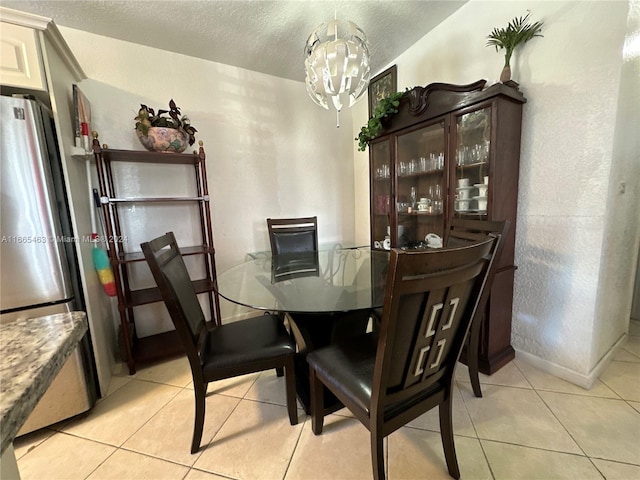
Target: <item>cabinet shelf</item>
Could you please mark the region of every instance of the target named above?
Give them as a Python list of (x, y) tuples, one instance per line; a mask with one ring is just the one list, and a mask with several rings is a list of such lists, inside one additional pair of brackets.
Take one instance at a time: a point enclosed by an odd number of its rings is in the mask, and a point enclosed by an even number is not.
[(412, 213), (406, 212), (399, 212), (398, 215), (400, 217), (436, 217), (443, 216), (443, 212), (410, 212)]
[(184, 350), (176, 331), (170, 331), (145, 337), (139, 338), (136, 341), (134, 357), (135, 361), (141, 363), (147, 363), (171, 357), (177, 357), (184, 354)]
[(193, 154), (173, 153), (165, 153), (142, 151), (108, 149), (101, 150), (103, 159), (108, 162), (120, 162), (147, 163), (185, 165), (196, 165), (201, 161), (200, 157), (194, 152)]
[(489, 162), (484, 161), (486, 162), (477, 162), (466, 164), (460, 165), (456, 165), (457, 170), (458, 169), (471, 168), (477, 167), (488, 166)]
[[(136, 290), (129, 290), (125, 298), (125, 307), (129, 308), (132, 307), (140, 306), (152, 303), (161, 302), (162, 298), (159, 289), (155, 287)], [(209, 292), (214, 289), (214, 284), (210, 279), (199, 279), (191, 282), (197, 294)]]
[[(202, 254), (207, 254), (214, 253), (213, 249), (205, 245), (198, 245), (200, 246), (182, 247), (180, 248), (180, 252), (182, 256), (186, 256)], [(118, 263), (127, 263), (145, 261), (144, 254), (141, 252), (122, 252), (118, 254)]]
[(110, 198), (107, 200), (111, 203), (155, 203), (178, 202), (188, 202), (207, 201), (210, 199), (203, 197), (131, 197), (127, 198)]
[(441, 174), (445, 171), (442, 169), (435, 169), (433, 170), (423, 171), (411, 173), (410, 174), (398, 175), (399, 179), (420, 177), (421, 176), (428, 175)]

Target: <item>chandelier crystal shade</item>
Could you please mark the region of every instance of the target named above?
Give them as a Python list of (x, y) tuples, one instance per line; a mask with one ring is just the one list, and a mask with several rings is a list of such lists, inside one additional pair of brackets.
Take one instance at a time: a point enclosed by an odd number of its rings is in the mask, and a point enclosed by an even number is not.
[(338, 113), (339, 119), (339, 113), (345, 103), (351, 108), (362, 96), (367, 89), (370, 79), (370, 58), (366, 35), (355, 23), (347, 21), (349, 37), (339, 39), (338, 34), (339, 21), (335, 19), (328, 23), (325, 38), (323, 38), (324, 24), (317, 27), (308, 38), (305, 49), (306, 88), (309, 95), (316, 104), (328, 110), (329, 106), (329, 99)]

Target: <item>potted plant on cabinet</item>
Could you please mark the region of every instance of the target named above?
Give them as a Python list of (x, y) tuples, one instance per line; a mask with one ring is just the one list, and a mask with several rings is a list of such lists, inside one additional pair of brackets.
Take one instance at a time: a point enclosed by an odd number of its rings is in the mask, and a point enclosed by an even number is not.
[(389, 115), (397, 113), (400, 103), (400, 99), (404, 96), (406, 92), (395, 92), (380, 100), (375, 108), (373, 113), (367, 124), (362, 127), (360, 132), (356, 138), (358, 141), (358, 151), (365, 151), (368, 144), (373, 139), (382, 131), (384, 121)]
[(510, 59), (515, 49), (518, 45), (523, 44), (535, 37), (543, 37), (540, 33), (544, 22), (528, 23), (530, 13), (523, 17), (517, 17), (510, 21), (506, 28), (495, 28), (487, 37), (487, 42), (486, 46), (494, 46), (497, 51), (505, 49), (505, 63), (500, 78), (501, 83), (505, 83), (511, 80), (511, 76)]
[(147, 150), (157, 152), (165, 152), (180, 153), (184, 151), (188, 145), (192, 145), (195, 141), (195, 133), (198, 131), (190, 124), (190, 120), (185, 116), (181, 116), (180, 109), (176, 105), (172, 98), (169, 103), (169, 110), (158, 110), (156, 115), (155, 110), (143, 104), (140, 105), (140, 110), (135, 118), (136, 122), (135, 127), (136, 133), (142, 144)]

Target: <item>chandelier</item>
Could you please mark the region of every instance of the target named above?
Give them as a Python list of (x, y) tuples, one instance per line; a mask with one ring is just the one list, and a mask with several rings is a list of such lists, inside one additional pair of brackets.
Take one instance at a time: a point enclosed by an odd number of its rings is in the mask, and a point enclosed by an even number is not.
[(324, 23), (317, 27), (308, 38), (305, 48), (306, 89), (312, 100), (318, 105), (329, 110), (329, 98), (337, 113), (337, 126), (339, 127), (339, 114), (345, 102), (350, 108), (359, 100), (367, 89), (370, 79), (370, 56), (365, 33), (353, 22), (348, 21), (348, 38), (338, 38), (338, 31), (339, 21), (335, 18), (327, 24), (326, 37), (321, 40), (324, 29)]

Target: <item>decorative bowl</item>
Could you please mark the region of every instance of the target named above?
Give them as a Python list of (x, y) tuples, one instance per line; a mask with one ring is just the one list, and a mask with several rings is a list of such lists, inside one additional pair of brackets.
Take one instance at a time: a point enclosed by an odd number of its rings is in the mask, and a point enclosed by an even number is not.
[(165, 127), (149, 127), (147, 136), (143, 134), (136, 128), (136, 133), (143, 146), (149, 151), (155, 152), (176, 153), (180, 153), (184, 151), (188, 145), (188, 135), (181, 130), (173, 128)]

